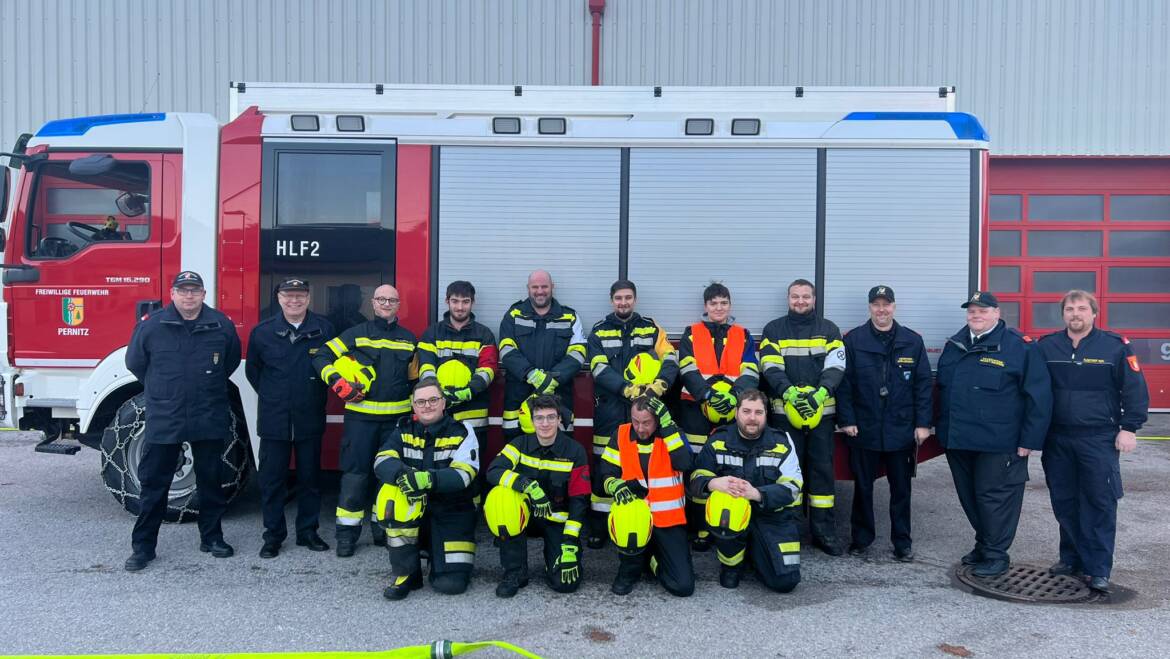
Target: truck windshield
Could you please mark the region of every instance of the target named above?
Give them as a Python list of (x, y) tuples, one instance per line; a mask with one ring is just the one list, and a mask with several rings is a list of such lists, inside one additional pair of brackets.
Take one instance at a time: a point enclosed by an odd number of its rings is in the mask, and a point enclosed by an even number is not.
[(32, 259), (59, 259), (66, 258), (92, 244), (108, 242), (141, 242), (148, 239), (150, 230), (150, 166), (142, 162), (120, 162), (108, 172), (95, 176), (72, 175), (68, 162), (47, 162), (37, 168), (28, 208), (26, 232), (26, 253)]

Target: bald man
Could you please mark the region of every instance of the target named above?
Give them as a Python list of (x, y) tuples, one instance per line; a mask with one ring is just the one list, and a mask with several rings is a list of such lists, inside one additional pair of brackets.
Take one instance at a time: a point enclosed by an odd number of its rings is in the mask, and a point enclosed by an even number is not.
[(383, 434), (388, 434), (411, 410), (410, 394), (413, 380), (417, 379), (416, 337), (398, 323), (399, 293), (395, 287), (385, 284), (376, 288), (371, 300), (375, 318), (356, 325), (326, 343), (326, 348), (319, 351), (313, 362), (322, 378), (345, 403), (345, 417), (340, 459), (342, 474), (336, 514), (336, 552), (339, 557), (353, 556), (361, 531), (363, 519), (369, 517), (374, 544), (386, 545), (386, 531), (377, 526), (371, 513), (374, 487), (373, 462)]
[(555, 285), (550, 274), (543, 270), (536, 270), (529, 275), (527, 283), (527, 297), (512, 304), (505, 314), (500, 326), (500, 361), (506, 375), (503, 420), (505, 437), (509, 440), (522, 434), (519, 422), (522, 403), (533, 395), (554, 394), (561, 400), (563, 428), (570, 432), (572, 424), (573, 380), (586, 360), (586, 340), (581, 323), (574, 309), (560, 304), (554, 296)]

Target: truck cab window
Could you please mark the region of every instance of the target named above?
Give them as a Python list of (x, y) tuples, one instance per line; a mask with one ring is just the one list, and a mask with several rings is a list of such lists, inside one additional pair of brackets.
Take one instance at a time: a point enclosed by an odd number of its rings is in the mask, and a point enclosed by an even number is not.
[(47, 162), (37, 168), (29, 203), (26, 236), (26, 253), (32, 259), (64, 259), (93, 245), (116, 245), (147, 241), (150, 233), (150, 166), (145, 162), (119, 162), (102, 174), (86, 175), (70, 172), (69, 162)]

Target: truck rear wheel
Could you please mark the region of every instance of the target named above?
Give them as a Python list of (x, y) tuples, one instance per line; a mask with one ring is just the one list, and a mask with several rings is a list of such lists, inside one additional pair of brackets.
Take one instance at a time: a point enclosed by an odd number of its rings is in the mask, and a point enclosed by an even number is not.
[[(139, 394), (123, 403), (103, 433), (101, 445), (102, 477), (106, 488), (130, 514), (138, 515), (141, 487), (138, 472), (138, 466), (146, 447), (144, 438), (145, 422), (145, 394)], [(232, 409), (230, 435), (223, 452), (221, 475), (224, 493), (229, 503), (243, 490), (247, 480), (249, 462), (246, 427), (242, 419)], [(169, 522), (188, 522), (198, 519), (198, 500), (192, 457), (189, 444), (184, 443), (169, 494), (165, 520)]]

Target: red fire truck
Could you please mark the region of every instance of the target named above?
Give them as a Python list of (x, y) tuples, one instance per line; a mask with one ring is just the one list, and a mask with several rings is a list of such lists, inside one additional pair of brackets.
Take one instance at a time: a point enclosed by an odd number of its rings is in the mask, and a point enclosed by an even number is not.
[[(822, 312), (845, 330), (865, 321), (867, 288), (880, 282), (898, 289), (900, 320), (924, 334), (932, 355), (964, 320), (957, 304), (982, 281), (988, 136), (973, 116), (955, 112), (953, 88), (860, 88), (482, 87), (233, 83), (230, 122), (221, 126), (210, 115), (178, 113), (91, 116), (49, 122), (17, 143), (9, 159), (3, 274), (3, 376), (0, 380), (0, 425), (45, 431), (39, 451), (76, 452), (82, 445), (101, 449), (105, 485), (126, 506), (136, 498), (143, 411), (140, 386), (124, 365), (125, 347), (137, 318), (169, 300), (168, 281), (183, 268), (204, 274), (209, 302), (233, 318), (242, 338), (274, 308), (274, 284), (289, 275), (310, 280), (315, 308), (342, 329), (370, 316), (369, 297), (378, 283), (393, 282), (402, 294), (401, 322), (418, 334), (442, 312), (442, 291), (453, 278), (475, 282), (478, 318), (494, 328), (510, 303), (525, 296), (525, 275), (538, 267), (553, 273), (558, 300), (576, 308), (587, 327), (608, 312), (608, 285), (621, 276), (638, 284), (641, 310), (676, 336), (701, 313), (701, 289), (714, 279), (731, 287), (737, 320), (756, 332), (785, 309), (785, 284), (800, 276), (817, 282)], [(224, 454), (236, 470), (228, 489), (240, 489), (257, 443), (250, 435), (257, 399), (239, 370), (235, 375), (236, 437)], [(171, 517), (182, 517), (195, 487), (188, 457), (176, 467)], [(589, 445), (593, 400), (584, 374), (576, 403), (578, 439)], [(324, 461), (335, 465), (341, 415), (331, 409)]]

